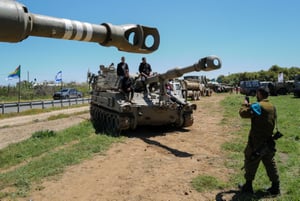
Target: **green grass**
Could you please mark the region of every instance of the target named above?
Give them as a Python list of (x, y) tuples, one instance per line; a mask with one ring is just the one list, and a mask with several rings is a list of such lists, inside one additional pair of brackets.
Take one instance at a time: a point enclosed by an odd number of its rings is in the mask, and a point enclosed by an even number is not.
[(197, 191), (202, 192), (208, 191), (211, 190), (220, 189), (224, 189), (226, 186), (227, 185), (223, 182), (218, 180), (214, 177), (209, 175), (200, 175), (198, 176), (192, 180), (192, 185)]
[(59, 119), (66, 118), (76, 115), (84, 114), (88, 112), (89, 111), (80, 111), (82, 112), (78, 112), (70, 114), (61, 114), (49, 116), (47, 119), (48, 121), (55, 120)]
[[(300, 106), (300, 98), (295, 98), (291, 95), (284, 96), (273, 96), (269, 97), (270, 101), (277, 107), (279, 130), (285, 135), (278, 140), (276, 146), (277, 150), (275, 158), (279, 171), (281, 186), (281, 196), (276, 197), (276, 200), (288, 201), (289, 200), (299, 200), (300, 194), (300, 162), (299, 158), (300, 154)], [(244, 183), (243, 171), (241, 170), (244, 158), (243, 151), (245, 147), (250, 127), (250, 119), (243, 119), (239, 117), (238, 111), (244, 98), (242, 95), (228, 95), (221, 103), (223, 108), (225, 109), (221, 125), (231, 125), (231, 132), (229, 132), (229, 137), (234, 139), (223, 144), (222, 147), (227, 156), (226, 161), (224, 165), (228, 168), (232, 169), (234, 173), (229, 176), (229, 180), (230, 186), (225, 186), (226, 190), (237, 190), (237, 183)], [(267, 176), (264, 168), (262, 164), (260, 164), (254, 183), (254, 191), (260, 191), (270, 186), (270, 182)], [(207, 184), (205, 183), (196, 183), (195, 189), (203, 189)], [(256, 198), (242, 198), (240, 199), (251, 200), (259, 200)], [(251, 103), (256, 101), (255, 97), (251, 97), (250, 99)], [(214, 190), (220, 189), (220, 185), (216, 185)]]
[(19, 143), (10, 145), (0, 151), (0, 199), (5, 198), (15, 199), (18, 197), (26, 196), (30, 191), (33, 184), (42, 181), (44, 178), (60, 174), (64, 171), (66, 167), (79, 163), (84, 160), (91, 158), (96, 154), (104, 153), (112, 143), (121, 141), (123, 138), (115, 138), (104, 135), (95, 135), (94, 130), (90, 122), (86, 121), (78, 125), (59, 132), (47, 130), (34, 133), (31, 138)]

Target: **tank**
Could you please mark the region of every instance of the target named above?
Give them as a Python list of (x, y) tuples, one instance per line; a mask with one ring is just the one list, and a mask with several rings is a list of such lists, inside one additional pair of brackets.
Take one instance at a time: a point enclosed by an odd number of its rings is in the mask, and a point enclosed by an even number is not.
[(35, 14), (29, 12), (26, 6), (13, 0), (0, 0), (0, 42), (10, 42), (15, 43), (23, 40), (30, 36), (34, 36), (69, 40), (73, 40), (91, 42), (96, 42), (103, 46), (109, 47), (110, 46), (115, 46), (118, 50), (123, 51), (137, 53), (150, 53), (158, 49), (160, 41), (158, 30), (155, 28), (139, 25), (132, 24), (122, 25), (113, 25), (109, 23), (102, 23), (101, 25), (78, 21)]
[[(107, 67), (101, 65), (98, 74), (88, 74), (89, 80), (92, 87), (90, 109), (91, 120), (96, 131), (96, 133), (104, 133), (116, 136), (125, 130), (133, 130), (140, 126), (159, 126), (170, 125), (179, 128), (188, 127), (193, 125), (193, 111), (196, 110), (196, 105), (189, 102), (185, 99), (168, 94), (165, 87), (169, 80), (180, 77), (186, 73), (197, 71), (205, 71), (216, 70), (221, 67), (221, 62), (219, 58), (215, 56), (209, 56), (201, 59), (196, 63), (190, 66), (179, 68), (170, 69), (164, 73), (155, 75), (146, 79), (145, 84), (136, 75), (134, 78), (135, 82), (133, 102), (127, 101), (123, 93), (119, 90), (118, 79), (116, 69), (113, 65)], [(147, 90), (149, 85), (153, 86), (151, 91)]]

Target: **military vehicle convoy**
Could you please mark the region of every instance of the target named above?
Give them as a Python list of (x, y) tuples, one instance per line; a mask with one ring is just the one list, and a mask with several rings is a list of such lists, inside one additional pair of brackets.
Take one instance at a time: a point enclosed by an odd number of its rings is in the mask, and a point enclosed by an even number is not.
[[(182, 68), (175, 68), (161, 74), (158, 74), (148, 78), (145, 82), (146, 86), (140, 83), (142, 82), (138, 77), (135, 81), (135, 86), (134, 101), (132, 102), (127, 101), (123, 93), (119, 89), (117, 73), (115, 68), (111, 66), (111, 67), (100, 66), (99, 74), (90, 74), (89, 78), (92, 88), (91, 109), (90, 107), (91, 120), (95, 128), (97, 133), (107, 133), (113, 135), (119, 135), (121, 131), (130, 129), (133, 130), (140, 126), (146, 125), (153, 126), (157, 126), (172, 125), (179, 128), (184, 127), (190, 127), (193, 123), (193, 112), (196, 108), (196, 105), (189, 102), (185, 99), (177, 98), (168, 94), (165, 87), (167, 82), (172, 79), (180, 77), (186, 73), (197, 71), (205, 71), (216, 70), (221, 67), (221, 62), (219, 58), (215, 56), (209, 56), (201, 59), (193, 65)], [(158, 83), (158, 89), (150, 93), (147, 89), (147, 85), (152, 83)]]
[[(119, 135), (121, 131), (135, 128), (141, 125), (148, 125), (152, 126), (161, 125), (173, 125), (177, 127), (185, 127), (193, 125), (193, 119), (192, 112), (196, 109), (196, 105), (190, 103), (183, 99), (178, 99), (170, 94), (166, 93), (165, 84), (168, 80), (179, 77), (186, 73), (201, 70), (206, 71), (219, 69), (221, 66), (221, 62), (219, 58), (215, 56), (209, 56), (201, 59), (193, 65), (187, 67), (172, 69), (164, 73), (153, 76), (149, 78), (143, 83), (137, 79), (135, 83), (135, 87), (134, 102), (127, 102), (124, 98), (124, 94), (118, 89), (116, 68), (101, 66), (100, 71), (96, 74), (90, 74), (89, 76), (92, 87), (90, 112), (91, 116), (91, 120), (97, 132), (103, 132), (114, 135)], [(69, 40), (73, 40), (91, 42), (96, 42), (103, 46), (115, 46), (121, 51), (136, 53), (150, 53), (158, 49), (160, 41), (158, 30), (155, 28), (132, 24), (122, 25), (113, 25), (108, 23), (104, 23), (100, 25), (66, 19), (52, 17), (30, 13), (25, 5), (12, 0), (0, 0), (0, 42), (19, 42), (30, 36), (34, 36)], [(159, 87), (153, 92), (149, 93), (145, 91), (145, 86), (154, 83)], [(153, 43), (149, 44), (148, 38), (151, 38)]]

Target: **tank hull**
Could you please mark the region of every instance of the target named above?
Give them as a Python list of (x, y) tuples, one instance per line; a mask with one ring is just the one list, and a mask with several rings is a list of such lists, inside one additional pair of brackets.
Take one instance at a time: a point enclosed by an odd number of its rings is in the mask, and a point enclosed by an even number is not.
[(193, 123), (193, 112), (196, 108), (195, 104), (178, 105), (177, 103), (171, 102), (164, 104), (159, 104), (158, 99), (148, 96), (145, 97), (141, 94), (136, 93), (134, 97), (134, 102), (126, 102), (124, 97), (118, 92), (111, 92), (101, 92), (92, 95), (90, 110), (91, 120), (95, 128), (97, 133), (107, 133), (111, 135), (118, 135), (125, 130), (135, 130), (139, 126), (161, 126), (168, 125), (178, 127), (190, 127)]

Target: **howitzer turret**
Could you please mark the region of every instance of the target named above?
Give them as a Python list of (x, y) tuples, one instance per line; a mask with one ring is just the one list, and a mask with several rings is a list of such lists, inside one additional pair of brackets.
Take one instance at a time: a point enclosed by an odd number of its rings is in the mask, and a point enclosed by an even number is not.
[[(113, 25), (108, 23), (104, 23), (100, 25), (66, 19), (52, 17), (30, 13), (25, 6), (13, 0), (0, 0), (0, 42), (19, 42), (25, 39), (29, 36), (35, 36), (53, 38), (57, 38), (69, 40), (74, 40), (92, 42), (96, 42), (103, 46), (116, 46), (120, 51), (124, 51), (138, 53), (150, 53), (154, 51), (158, 48), (160, 42), (158, 29), (139, 25), (130, 24), (126, 25)], [(146, 39), (152, 37), (153, 39), (153, 44), (149, 45)]]
[(217, 70), (217, 69), (221, 68), (221, 62), (219, 58), (215, 56), (209, 56), (203, 58), (198, 61), (198, 63), (193, 64), (193, 65), (182, 68), (175, 68), (167, 71), (166, 73), (160, 74), (147, 78), (146, 83), (149, 84), (153, 83), (158, 82), (160, 86), (160, 90), (161, 94), (165, 94), (165, 89), (164, 85), (166, 81), (183, 76), (184, 74), (192, 72)]
[[(200, 59), (196, 64), (182, 68), (175, 68), (164, 73), (152, 76), (143, 81), (138, 77), (135, 78), (135, 90), (132, 102), (128, 100), (128, 94), (124, 93), (118, 86), (118, 79), (116, 70), (114, 66), (105, 67), (101, 64), (99, 73), (97, 75), (89, 73), (89, 78), (92, 85), (91, 111), (91, 120), (97, 132), (101, 133), (103, 132), (115, 135), (120, 133), (123, 130), (134, 129), (138, 126), (160, 126), (171, 125), (179, 128), (184, 127), (190, 127), (193, 123), (193, 112), (196, 108), (196, 104), (192, 104), (182, 97), (175, 95), (166, 91), (165, 84), (171, 79), (179, 77), (186, 73), (204, 70), (202, 71), (216, 70), (221, 67), (221, 62), (219, 58), (215, 56), (211, 56)], [(146, 90), (145, 84), (146, 85), (155, 83), (159, 86), (151, 91)]]

